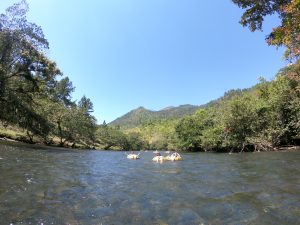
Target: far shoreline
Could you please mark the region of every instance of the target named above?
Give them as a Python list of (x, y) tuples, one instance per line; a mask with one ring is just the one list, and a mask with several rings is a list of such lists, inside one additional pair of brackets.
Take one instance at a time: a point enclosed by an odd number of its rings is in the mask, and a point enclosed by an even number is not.
[[(16, 140), (10, 138), (4, 137), (0, 137), (0, 146), (3, 145), (12, 145), (13, 143), (18, 144), (27, 145), (28, 147), (31, 146), (34, 148), (38, 148), (39, 147), (44, 148), (46, 147), (59, 149), (64, 150), (75, 150), (92, 151), (90, 150), (97, 151), (107, 151), (124, 152), (128, 152), (132, 151), (139, 152), (152, 151), (156, 151), (155, 149), (132, 150), (128, 150), (112, 149), (107, 150), (94, 148), (90, 148), (74, 147), (70, 147), (55, 145), (49, 145), (42, 143), (29, 143), (24, 141)], [(281, 146), (268, 151), (239, 151), (241, 152), (233, 151), (234, 152), (228, 151), (221, 152), (213, 151), (190, 151), (176, 150), (176, 151), (184, 153), (217, 153), (230, 154), (251, 153), (275, 152), (291, 152), (300, 151), (300, 146), (296, 145), (291, 145), (287, 146)], [(169, 150), (157, 150), (157, 151), (161, 151), (164, 152)]]

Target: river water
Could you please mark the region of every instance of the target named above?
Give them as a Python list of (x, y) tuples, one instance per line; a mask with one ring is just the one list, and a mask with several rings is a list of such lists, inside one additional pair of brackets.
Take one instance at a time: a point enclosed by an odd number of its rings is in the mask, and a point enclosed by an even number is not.
[(39, 224), (103, 225), (110, 224), (189, 224), (300, 224), (300, 152), (247, 153), (239, 154), (189, 153), (182, 154), (184, 161), (175, 162), (155, 163), (151, 161), (154, 153), (148, 152), (141, 153), (141, 160), (128, 160), (123, 152), (66, 150), (55, 148), (48, 148), (29, 145), (0, 143), (0, 225)]

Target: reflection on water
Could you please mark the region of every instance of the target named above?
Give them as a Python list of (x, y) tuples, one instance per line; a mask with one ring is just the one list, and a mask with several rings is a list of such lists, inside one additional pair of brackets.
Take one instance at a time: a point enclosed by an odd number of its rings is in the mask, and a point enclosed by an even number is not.
[(177, 162), (167, 162), (160, 164), (152, 162), (153, 152), (141, 153), (141, 160), (128, 160), (123, 152), (82, 151), (43, 148), (17, 144), (11, 145), (0, 144), (0, 224), (70, 224), (74, 225), (85, 224), (91, 225), (95, 224), (282, 224), (300, 224), (300, 152), (274, 153), (224, 154), (183, 154), (184, 160)]

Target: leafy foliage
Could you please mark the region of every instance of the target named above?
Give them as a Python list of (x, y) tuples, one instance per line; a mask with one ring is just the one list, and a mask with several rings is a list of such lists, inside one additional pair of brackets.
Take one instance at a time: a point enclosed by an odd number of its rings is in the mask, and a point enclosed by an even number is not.
[(281, 25), (273, 29), (273, 31), (267, 36), (267, 40), (268, 44), (277, 46), (281, 46), (283, 45), (287, 47), (287, 50), (285, 56), (290, 59), (299, 59), (300, 53), (300, 28), (299, 24), (300, 20), (300, 0), (266, 0), (262, 1), (252, 0), (231, 0), (237, 5), (245, 10), (240, 22), (243, 26), (248, 26), (251, 31), (262, 30), (262, 26), (265, 16), (270, 15), (277, 13), (281, 19)]
[(134, 132), (139, 133), (150, 149), (170, 150), (177, 149), (191, 151), (266, 151), (273, 150), (283, 145), (292, 145), (299, 144), (300, 138), (300, 69), (299, 62), (281, 69), (273, 81), (267, 81), (262, 78), (258, 84), (251, 88), (242, 90), (232, 90), (225, 93), (223, 97), (209, 103), (203, 108), (199, 109), (192, 115), (186, 116), (180, 119), (158, 120), (145, 123), (136, 127), (125, 130), (126, 133)]
[(177, 130), (178, 136), (184, 145), (187, 141), (194, 144), (191, 146), (195, 149), (200, 147), (205, 150), (217, 149), (220, 150), (270, 150), (283, 145), (296, 144), (300, 134), (299, 125), (299, 111), (300, 109), (299, 104), (300, 100), (299, 95), (299, 74), (298, 65), (293, 65), (280, 71), (273, 82), (267, 82), (263, 80), (253, 89), (246, 91), (241, 95), (229, 100), (225, 100), (218, 105), (205, 109), (209, 115), (209, 126), (203, 126), (207, 120), (202, 114), (200, 115), (195, 114), (191, 123), (191, 118), (185, 118), (179, 123), (178, 127), (184, 126), (183, 136), (181, 129)]
[(0, 101), (1, 105), (0, 110), (0, 121), (18, 126), (25, 129), (31, 143), (35, 135), (42, 137), (46, 143), (51, 142), (51, 136), (58, 136), (60, 139), (60, 144), (63, 145), (67, 142), (71, 142), (74, 146), (76, 142), (82, 145), (87, 146), (93, 145), (95, 137), (96, 119), (90, 114), (93, 110), (93, 105), (91, 101), (84, 96), (78, 104), (72, 101), (71, 95), (74, 89), (72, 83), (68, 77), (63, 78), (58, 81), (57, 77), (62, 75), (55, 62), (51, 61), (44, 53), (49, 47), (48, 42), (45, 38), (41, 27), (27, 21), (26, 14), (28, 11), (28, 5), (25, 0), (6, 9), (5, 14), (0, 14)]
[(47, 92), (53, 83), (56, 76), (61, 74), (55, 63), (50, 60), (44, 55), (43, 50), (48, 49), (48, 43), (43, 34), (41, 28), (34, 24), (27, 21), (26, 14), (28, 10), (27, 2), (23, 1), (14, 5), (7, 9), (5, 14), (0, 14), (0, 96), (1, 108), (0, 119), (17, 125), (27, 129), (30, 139), (32, 139), (31, 133), (45, 136), (51, 130), (47, 120), (38, 115), (35, 109), (36, 107), (35, 97)]

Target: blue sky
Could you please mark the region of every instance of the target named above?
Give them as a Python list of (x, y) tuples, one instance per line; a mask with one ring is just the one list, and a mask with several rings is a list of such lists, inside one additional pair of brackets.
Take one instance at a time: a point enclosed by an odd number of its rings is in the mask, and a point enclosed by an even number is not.
[[(282, 59), (283, 50), (268, 46), (265, 42), (265, 37), (278, 22), (277, 17), (270, 17), (266, 19), (263, 32), (250, 32), (247, 28), (243, 28), (238, 22), (242, 13), (240, 9), (229, 0), (202, 1), (196, 0), (67, 0), (28, 0), (30, 11), (28, 15), (28, 20), (41, 26), (50, 44), (49, 56), (56, 62), (65, 75), (70, 77), (76, 89), (73, 95), (73, 99), (79, 99), (84, 95), (90, 98), (94, 104), (94, 113), (100, 124), (105, 120), (109, 122), (135, 108), (141, 106), (153, 110), (184, 104), (190, 104), (199, 105), (222, 96), (225, 91), (237, 88), (247, 88), (257, 83), (260, 75), (271, 80), (278, 70), (288, 63)], [(0, 12), (17, 1), (11, 0), (0, 0)]]

